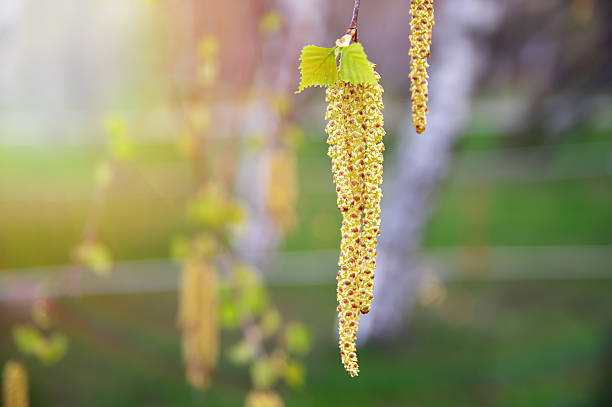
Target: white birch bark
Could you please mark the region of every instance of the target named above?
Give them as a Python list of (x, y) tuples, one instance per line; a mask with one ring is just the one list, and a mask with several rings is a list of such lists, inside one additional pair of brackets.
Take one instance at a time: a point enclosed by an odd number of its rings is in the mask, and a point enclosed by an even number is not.
[(401, 140), (393, 154), (393, 164), (385, 167), (385, 177), (380, 244), (378, 250), (374, 297), (372, 311), (360, 320), (359, 340), (363, 342), (369, 339), (389, 339), (394, 337), (404, 325), (415, 302), (419, 282), (418, 257), (424, 226), (427, 221), (432, 203), (432, 197), (441, 179), (445, 177), (451, 158), (451, 151), (462, 131), (470, 110), (471, 96), (487, 57), (487, 50), (483, 38), (495, 28), (501, 19), (504, 2), (493, 0), (447, 0), (434, 2), (436, 24), (433, 31), (432, 56), (430, 72), (430, 96), (428, 124), (425, 134), (417, 135), (412, 126), (409, 103), (402, 131)]

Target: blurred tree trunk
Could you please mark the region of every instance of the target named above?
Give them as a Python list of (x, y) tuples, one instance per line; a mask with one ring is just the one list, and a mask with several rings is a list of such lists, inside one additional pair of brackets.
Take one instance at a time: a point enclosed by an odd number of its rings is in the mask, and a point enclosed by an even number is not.
[(436, 24), (434, 28), (430, 74), (430, 111), (427, 130), (423, 135), (417, 135), (412, 126), (409, 104), (402, 129), (401, 140), (393, 153), (395, 161), (385, 169), (385, 177), (381, 232), (381, 236), (378, 250), (374, 300), (372, 311), (361, 319), (359, 335), (360, 342), (370, 339), (392, 339), (400, 330), (416, 299), (419, 282), (418, 261), (418, 252), (432, 203), (432, 197), (440, 181), (446, 174), (451, 158), (452, 149), (462, 131), (470, 109), (471, 95), (489, 54), (482, 39), (495, 29), (501, 19), (504, 2), (493, 0), (442, 0), (435, 3)]
[(270, 10), (280, 13), (283, 19), (282, 27), (279, 32), (263, 38), (262, 54), (260, 64), (253, 84), (254, 100), (247, 113), (247, 122), (244, 129), (244, 135), (263, 134), (264, 148), (245, 153), (242, 157), (241, 170), (238, 186), (238, 194), (248, 202), (250, 211), (247, 225), (236, 247), (241, 260), (261, 268), (267, 267), (271, 254), (276, 250), (281, 240), (283, 233), (275, 223), (268, 212), (266, 194), (269, 182), (274, 182), (269, 173), (270, 159), (274, 151), (282, 143), (281, 138), (289, 113), (281, 113), (274, 105), (275, 99), (284, 98), (288, 101), (298, 85), (298, 58), (302, 47), (308, 43), (317, 43), (324, 35), (323, 28), (328, 6), (325, 0), (296, 1), (292, 0), (277, 0)]

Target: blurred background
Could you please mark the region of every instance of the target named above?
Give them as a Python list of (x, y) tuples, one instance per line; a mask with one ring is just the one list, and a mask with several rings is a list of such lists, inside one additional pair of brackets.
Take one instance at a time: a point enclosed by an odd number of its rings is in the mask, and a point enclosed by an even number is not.
[[(274, 305), (290, 328), (277, 334), (301, 362), (271, 386), (287, 406), (612, 406), (612, 2), (605, 0), (436, 0), (430, 76), (428, 131), (417, 136), (410, 124), (409, 41), (409, 1), (361, 1), (358, 38), (383, 79), (386, 136), (381, 235), (373, 311), (362, 319), (358, 344), (361, 374), (351, 380), (341, 366), (337, 349), (335, 281), (340, 225), (324, 130), (325, 92), (317, 87), (297, 94), (299, 52), (307, 43), (330, 47), (350, 23), (353, 2), (316, 0), (94, 0), (82, 1), (0, 0), (0, 363), (17, 358), (28, 368), (32, 406), (240, 406), (259, 376), (239, 350), (241, 329), (222, 329), (219, 362), (207, 390), (194, 390), (185, 378), (177, 316), (180, 268), (203, 232), (215, 235), (214, 254), (221, 278), (227, 278), (226, 252), (265, 283), (265, 303)], [(47, 339), (45, 351), (28, 356), (29, 327)], [(221, 326), (232, 328), (232, 306), (221, 302)]]

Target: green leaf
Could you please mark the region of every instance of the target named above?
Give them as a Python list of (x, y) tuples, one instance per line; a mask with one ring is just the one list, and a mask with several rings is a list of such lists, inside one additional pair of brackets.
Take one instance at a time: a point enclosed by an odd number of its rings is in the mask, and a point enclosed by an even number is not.
[(29, 325), (21, 325), (13, 328), (13, 334), (14, 340), (19, 350), (26, 355), (34, 355), (46, 365), (50, 365), (54, 364), (63, 358), (67, 351), (68, 347), (68, 342), (66, 336), (61, 333), (53, 333), (48, 339), (37, 329)]
[(264, 338), (268, 338), (278, 332), (281, 326), (282, 322), (282, 317), (279, 311), (275, 308), (271, 308), (263, 313), (260, 324), (261, 333)]
[(269, 359), (262, 358), (254, 362), (250, 369), (251, 377), (253, 384), (256, 388), (269, 388), (273, 386), (277, 381), (281, 372), (280, 373), (278, 369), (273, 362)]
[(328, 86), (337, 82), (338, 78), (338, 73), (335, 52), (336, 47), (332, 48), (327, 48), (310, 45), (303, 48), (300, 58), (301, 62), (299, 68), (301, 72), (301, 79), (297, 93), (299, 93), (307, 87), (314, 86)]
[(18, 349), (23, 353), (27, 355), (34, 354), (39, 345), (43, 339), (42, 335), (38, 330), (31, 326), (27, 325), (20, 325), (13, 328), (12, 332), (15, 343)]
[(229, 329), (234, 329), (238, 327), (240, 321), (240, 317), (239, 312), (235, 303), (232, 297), (232, 293), (230, 287), (226, 284), (221, 284), (219, 288), (220, 297), (221, 303), (219, 312), (220, 322), (223, 327)]
[(373, 84), (377, 83), (374, 71), (374, 64), (369, 61), (360, 43), (354, 43), (346, 47), (341, 50), (340, 67), (340, 77), (343, 81), (355, 84)]
[(267, 301), (267, 294), (265, 288), (262, 283), (261, 278), (256, 270), (250, 266), (245, 264), (239, 264), (234, 268), (232, 278), (234, 279), (236, 288), (239, 290), (239, 296), (237, 299), (237, 306), (240, 311), (249, 313), (254, 316), (258, 316), (263, 311)]
[(220, 230), (226, 227), (237, 225), (243, 222), (245, 215), (241, 205), (234, 201), (227, 199), (217, 185), (213, 184), (207, 186), (205, 190), (187, 204), (187, 213), (188, 219), (202, 224), (204, 227), (215, 230)]
[(251, 361), (254, 357), (256, 352), (254, 348), (247, 341), (243, 340), (233, 346), (229, 349), (227, 355), (229, 360), (233, 363), (237, 365), (245, 365)]
[(84, 242), (78, 246), (76, 250), (76, 257), (78, 261), (87, 267), (96, 274), (100, 276), (108, 276), (112, 270), (112, 256), (110, 250), (102, 244), (98, 242)]
[(68, 341), (66, 335), (59, 333), (54, 333), (51, 337), (46, 340), (40, 342), (39, 346), (36, 351), (36, 355), (45, 365), (52, 365), (56, 363), (64, 357), (68, 348)]

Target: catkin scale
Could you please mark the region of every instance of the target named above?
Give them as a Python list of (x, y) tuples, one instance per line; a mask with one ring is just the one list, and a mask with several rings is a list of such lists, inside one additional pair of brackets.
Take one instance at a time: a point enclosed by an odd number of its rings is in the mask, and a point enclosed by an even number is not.
[[(368, 313), (371, 306), (377, 241), (380, 218), (380, 200), (382, 196), (379, 186), (382, 181), (382, 138), (384, 134), (382, 112), (382, 87), (378, 84), (356, 84), (340, 81), (326, 89), (328, 106), (326, 113), (328, 141), (329, 146), (328, 153), (332, 161), (332, 169), (337, 195), (337, 205), (342, 215), (340, 255), (338, 263), (337, 286), (339, 345), (342, 363), (349, 375), (355, 376), (359, 373), (355, 342), (360, 314)], [(380, 76), (376, 74), (377, 81)]]
[(4, 365), (3, 378), (3, 407), (28, 407), (29, 403), (27, 371), (23, 365), (15, 361), (10, 360)]
[(218, 291), (218, 279), (215, 267), (203, 261), (190, 261), (184, 267), (182, 271), (179, 303), (178, 324), (182, 332), (182, 347), (187, 379), (194, 388), (207, 388), (210, 384), (210, 376), (217, 363), (219, 350)]
[(427, 105), (428, 95), (428, 77), (427, 70), (428, 66), (427, 59), (429, 59), (433, 24), (434, 26), (434, 15), (433, 0), (412, 0), (410, 8), (411, 19), (410, 24), (411, 29), (410, 38), (410, 69), (412, 112), (412, 118), (414, 127), (418, 133), (424, 133), (427, 122), (426, 118), (428, 111)]

